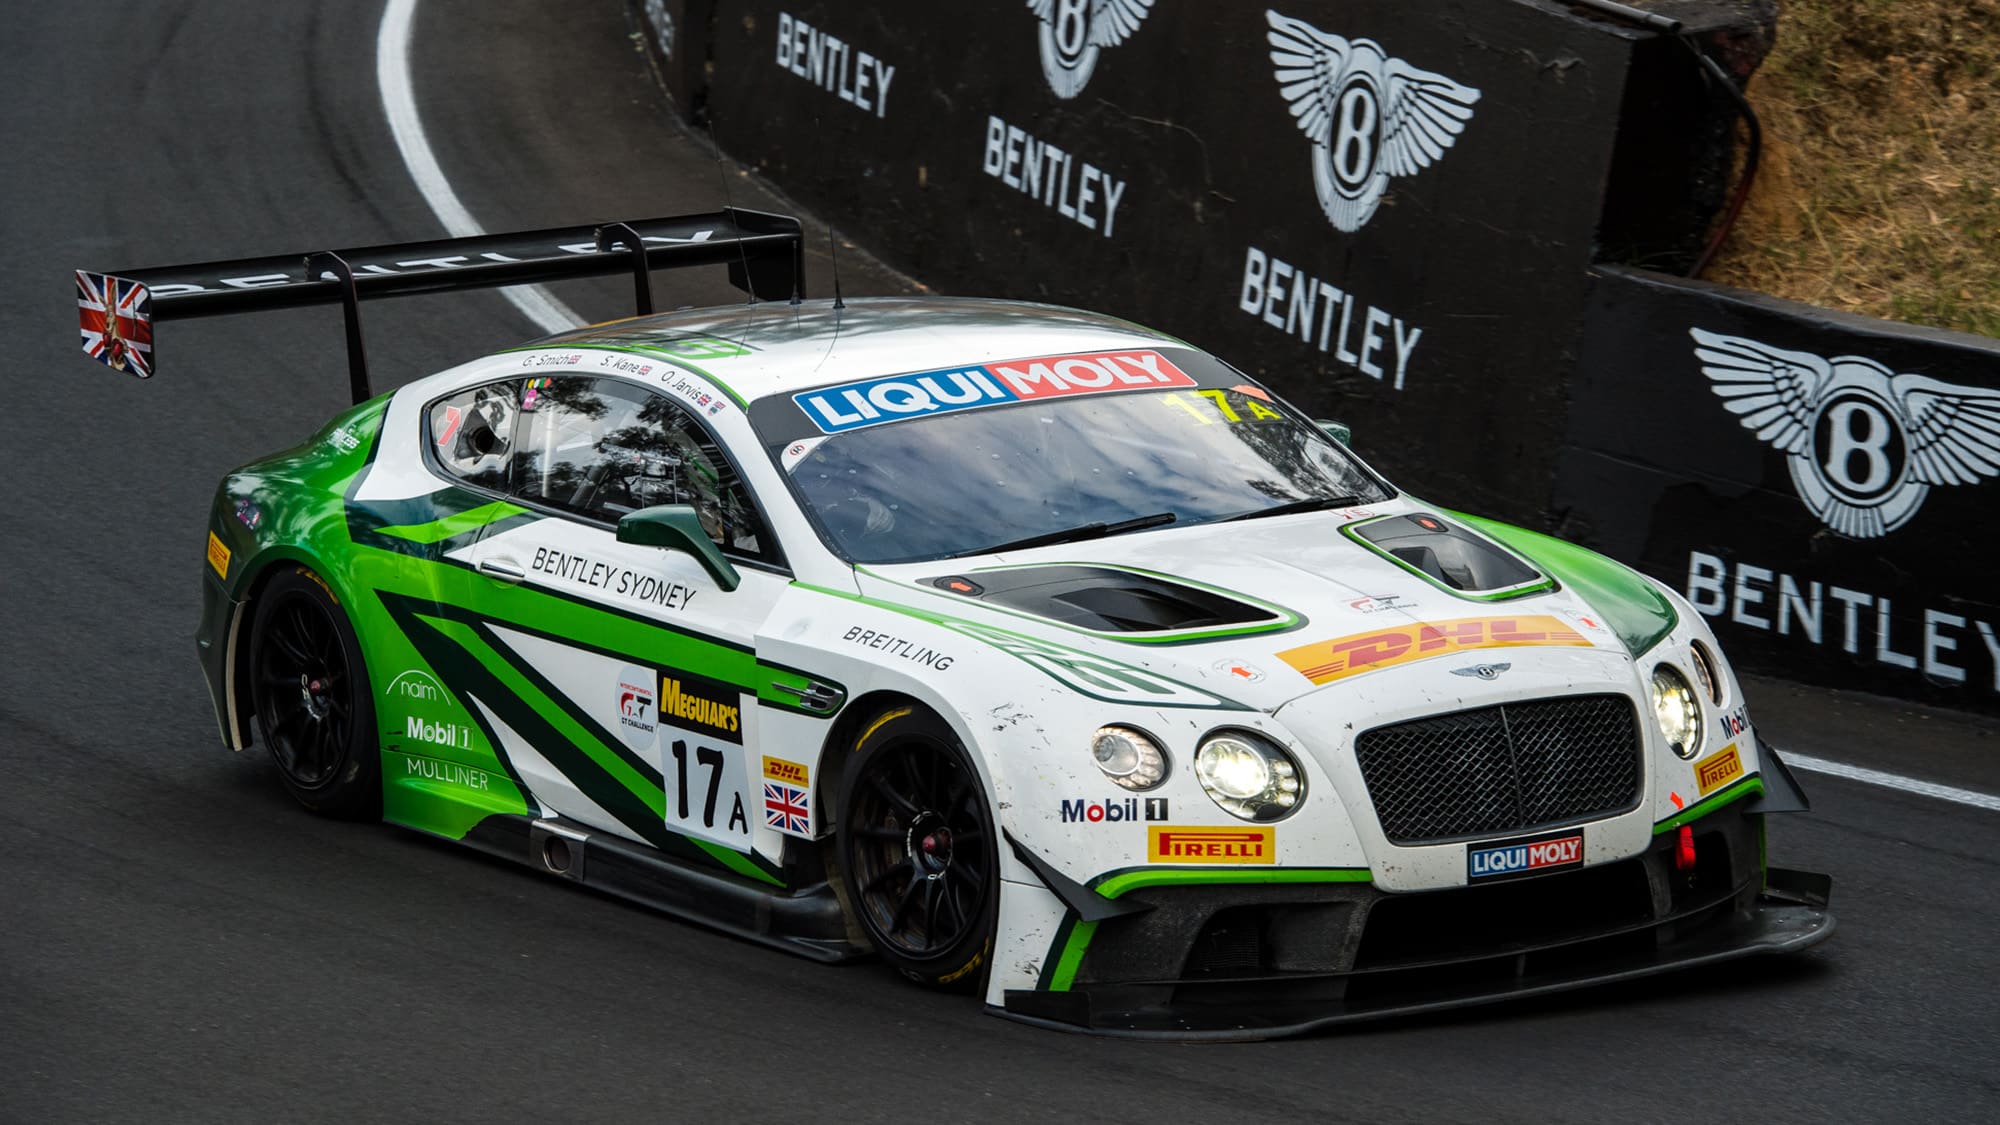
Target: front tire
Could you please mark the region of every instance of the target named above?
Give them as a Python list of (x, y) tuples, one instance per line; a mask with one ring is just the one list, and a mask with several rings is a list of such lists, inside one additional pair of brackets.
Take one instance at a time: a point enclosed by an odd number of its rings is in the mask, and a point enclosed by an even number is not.
[(868, 723), (843, 772), (838, 824), (840, 855), (860, 924), (881, 956), (906, 977), (932, 987), (967, 990), (978, 984), (989, 961), (999, 898), (997, 836), (977, 771), (950, 727), (936, 716), (912, 705), (888, 710)]
[(357, 637), (338, 601), (317, 573), (299, 565), (275, 574), (259, 596), (250, 638), (250, 668), (253, 705), (262, 736), (287, 790), (305, 807), (319, 814), (350, 819), (376, 819), (381, 811), (380, 753), (376, 741), (372, 697)]

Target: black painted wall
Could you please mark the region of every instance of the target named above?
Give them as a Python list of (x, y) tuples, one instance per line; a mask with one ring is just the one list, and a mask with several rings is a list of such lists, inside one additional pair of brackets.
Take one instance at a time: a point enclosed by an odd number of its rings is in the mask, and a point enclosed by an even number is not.
[[(1539, 523), (1565, 411), (1563, 399), (1630, 57), (1640, 34), (1524, 0), (1300, 0), (1275, 6), (1161, 1), (1116, 44), (1101, 46), (1086, 81), (1044, 73), (1041, 19), (1023, 3), (961, 4), (890, 0), (867, 6), (787, 0), (734, 0), (717, 8), (706, 108), (718, 142), (892, 262), (946, 291), (1036, 298), (1100, 309), (1167, 329), (1267, 379), (1310, 410), (1354, 424), (1359, 448), (1400, 482), (1443, 501)], [(1329, 217), (1315, 188), (1315, 146), (1295, 121), (1272, 57), (1273, 12), (1317, 30), (1284, 33), (1312, 47), (1298, 68), (1332, 83), (1342, 61), (1368, 57), (1377, 87), (1343, 101), (1349, 125), (1330, 128), (1325, 165), (1336, 176), (1383, 167), (1388, 137), (1367, 125), (1423, 108), (1412, 88), (1441, 89), (1449, 148), (1403, 140), (1405, 157), (1371, 216)]]
[(1842, 314), (1758, 294), (1635, 270), (1596, 270), (1554, 496), (1564, 535), (1635, 564), (1685, 593), (1707, 616), (1737, 662), (1789, 677), (2000, 713), (2000, 594), (1994, 588), (1994, 510), (2000, 491), (2000, 341)]

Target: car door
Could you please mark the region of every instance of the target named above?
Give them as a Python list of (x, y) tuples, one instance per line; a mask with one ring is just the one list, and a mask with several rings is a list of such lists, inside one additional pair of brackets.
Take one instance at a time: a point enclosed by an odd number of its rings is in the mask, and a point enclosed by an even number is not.
[[(556, 375), (523, 382), (507, 454), (506, 492), (522, 517), (502, 520), (463, 550), (456, 594), (462, 638), (479, 660), (469, 694), (487, 714), (510, 765), (545, 809), (590, 826), (671, 849), (685, 839), (727, 862), (717, 848), (777, 858), (782, 839), (765, 825), (755, 793), (758, 683), (753, 639), (789, 582), (752, 499), (710, 429), (683, 405), (626, 379)], [(618, 541), (617, 520), (633, 511), (686, 503), (735, 566), (740, 585), (727, 591), (692, 553)]]

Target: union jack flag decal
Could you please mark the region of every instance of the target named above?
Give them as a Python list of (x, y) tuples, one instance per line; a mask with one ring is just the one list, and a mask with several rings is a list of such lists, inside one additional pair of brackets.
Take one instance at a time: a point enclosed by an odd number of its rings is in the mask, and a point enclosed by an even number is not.
[(766, 825), (783, 833), (810, 839), (812, 835), (810, 793), (806, 789), (776, 782), (764, 781), (763, 791)]
[(151, 293), (140, 283), (79, 270), (76, 274), (82, 347), (86, 354), (113, 368), (141, 378), (151, 377), (152, 369)]

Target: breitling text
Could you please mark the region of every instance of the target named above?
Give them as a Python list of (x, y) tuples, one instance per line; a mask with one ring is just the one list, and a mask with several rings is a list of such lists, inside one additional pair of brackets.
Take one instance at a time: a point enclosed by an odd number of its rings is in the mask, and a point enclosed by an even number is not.
[(854, 626), (849, 628), (843, 637), (844, 641), (881, 651), (888, 655), (897, 656), (942, 671), (950, 668), (954, 658), (908, 640)]

